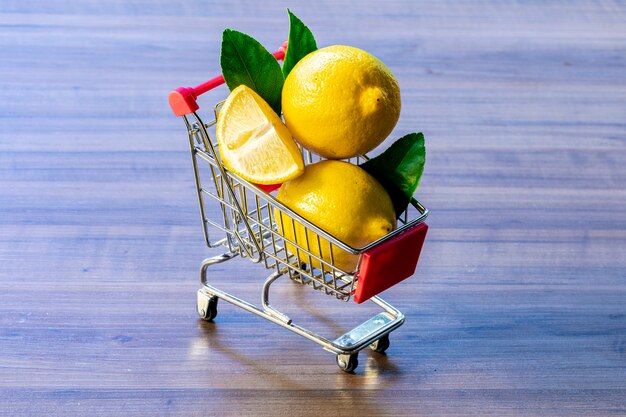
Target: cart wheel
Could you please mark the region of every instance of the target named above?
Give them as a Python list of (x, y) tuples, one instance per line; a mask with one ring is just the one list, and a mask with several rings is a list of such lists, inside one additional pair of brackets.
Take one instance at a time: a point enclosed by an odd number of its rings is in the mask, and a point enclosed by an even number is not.
[(201, 318), (206, 321), (212, 321), (217, 315), (218, 296), (211, 296), (208, 301), (204, 306), (197, 305), (197, 310), (200, 317)]
[(371, 349), (379, 353), (383, 353), (388, 349), (390, 345), (389, 334), (386, 334), (378, 339), (377, 341), (373, 342), (370, 346)]
[[(298, 266), (300, 270), (307, 271), (307, 266), (308, 264), (304, 262), (301, 262)], [(302, 274), (298, 271), (293, 271), (293, 277), (297, 279), (302, 277)]]
[(351, 373), (358, 367), (358, 352), (351, 354), (340, 354), (336, 356), (337, 364), (339, 368), (346, 372)]

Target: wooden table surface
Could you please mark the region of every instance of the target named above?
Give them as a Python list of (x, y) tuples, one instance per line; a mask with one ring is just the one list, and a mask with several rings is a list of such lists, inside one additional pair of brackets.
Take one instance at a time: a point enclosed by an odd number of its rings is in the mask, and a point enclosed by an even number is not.
[[(42, 1), (5, 1), (0, 6), (0, 416), (413, 416), (626, 415), (626, 4), (614, 1), (532, 2), (505, 1), (361, 2), (338, 1), (259, 4), (254, 1)], [(309, 25), (320, 45), (347, 44), (367, 49), (388, 64), (400, 81), (403, 101), (402, 116), (391, 138), (421, 130), (427, 137), (428, 162), (417, 197), (431, 210), (427, 240), (416, 276), (384, 293), (384, 298), (406, 313), (406, 323), (394, 333), (387, 357), (363, 351), (356, 375), (341, 373), (331, 355), (308, 341), (223, 302), (216, 323), (200, 322), (195, 311), (198, 263), (211, 253), (203, 244), (183, 122), (172, 115), (165, 98), (170, 89), (200, 83), (218, 72), (220, 34), (226, 26), (252, 34), (271, 49), (281, 44), (288, 34), (287, 5)], [(334, 337), (377, 312), (375, 308), (337, 301), (285, 281), (276, 288), (272, 299), (300, 322)], [(212, 283), (256, 302), (266, 270), (246, 261), (232, 260), (213, 269)], [(224, 89), (200, 102), (206, 111), (227, 93)]]

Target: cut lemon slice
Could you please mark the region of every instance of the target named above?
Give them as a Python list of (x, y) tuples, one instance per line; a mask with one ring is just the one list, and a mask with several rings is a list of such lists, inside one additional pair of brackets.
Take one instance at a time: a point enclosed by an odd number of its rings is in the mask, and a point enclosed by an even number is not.
[(244, 85), (240, 85), (232, 91), (217, 116), (216, 135), (222, 160), (227, 169), (249, 181), (258, 184), (274, 184), (283, 182), (297, 177), (304, 172), (304, 163), (302, 154), (287, 128), (276, 113), (271, 108), (257, 93)]

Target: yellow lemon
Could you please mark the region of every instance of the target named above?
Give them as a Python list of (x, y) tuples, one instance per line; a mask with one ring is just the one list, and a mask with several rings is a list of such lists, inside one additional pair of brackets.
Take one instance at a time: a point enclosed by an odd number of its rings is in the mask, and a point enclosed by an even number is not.
[[(330, 160), (326, 160), (307, 166), (303, 175), (283, 184), (278, 192), (277, 199), (299, 215), (344, 243), (356, 249), (361, 248), (389, 233), (396, 227), (396, 220), (393, 204), (388, 194), (378, 181), (361, 168), (346, 162)], [(306, 232), (302, 225), (285, 214), (274, 211), (278, 229), (282, 236), (327, 262), (346, 272), (354, 272), (358, 257), (334, 245), (314, 233)], [(314, 267), (319, 269), (322, 263), (298, 249), (298, 255), (301, 262), (312, 263)], [(296, 246), (286, 243), (287, 248), (291, 254), (296, 254)], [(330, 272), (329, 266), (324, 265), (325, 272)]]
[(354, 47), (337, 45), (320, 49), (305, 56), (290, 72), (284, 84), (282, 95), (283, 115), (287, 126), (298, 143), (320, 156), (331, 159), (343, 159), (363, 154), (375, 148), (389, 135), (395, 126), (399, 117), (401, 104), (399, 84), (387, 66), (371, 54)]
[(216, 129), (216, 137), (218, 142), (220, 155), (224, 164), (229, 170), (247, 180), (257, 184), (276, 184), (296, 177), (302, 174), (304, 169), (304, 163), (301, 152), (288, 130), (279, 117), (259, 95), (245, 85), (240, 85), (231, 92), (218, 115)]

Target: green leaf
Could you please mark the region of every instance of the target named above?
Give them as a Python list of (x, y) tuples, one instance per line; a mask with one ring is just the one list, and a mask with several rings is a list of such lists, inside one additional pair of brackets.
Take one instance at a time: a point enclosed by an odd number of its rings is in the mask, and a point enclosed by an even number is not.
[(290, 20), (290, 26), (288, 42), (288, 46), (286, 52), (282, 69), (285, 78), (297, 63), (305, 56), (311, 52), (317, 50), (316, 42), (312, 33), (308, 27), (288, 9), (287, 10)]
[(425, 142), (423, 133), (411, 133), (399, 139), (380, 155), (367, 161), (360, 166), (381, 183), (391, 197), (397, 217), (401, 215), (406, 209), (417, 188), (424, 169), (425, 159)]
[(223, 33), (221, 49), (220, 63), (225, 82), (231, 91), (238, 86), (244, 84), (260, 95), (272, 108), (277, 114), (281, 115), (281, 95), (284, 79), (280, 66), (276, 60), (258, 41), (246, 34), (226, 28)]

